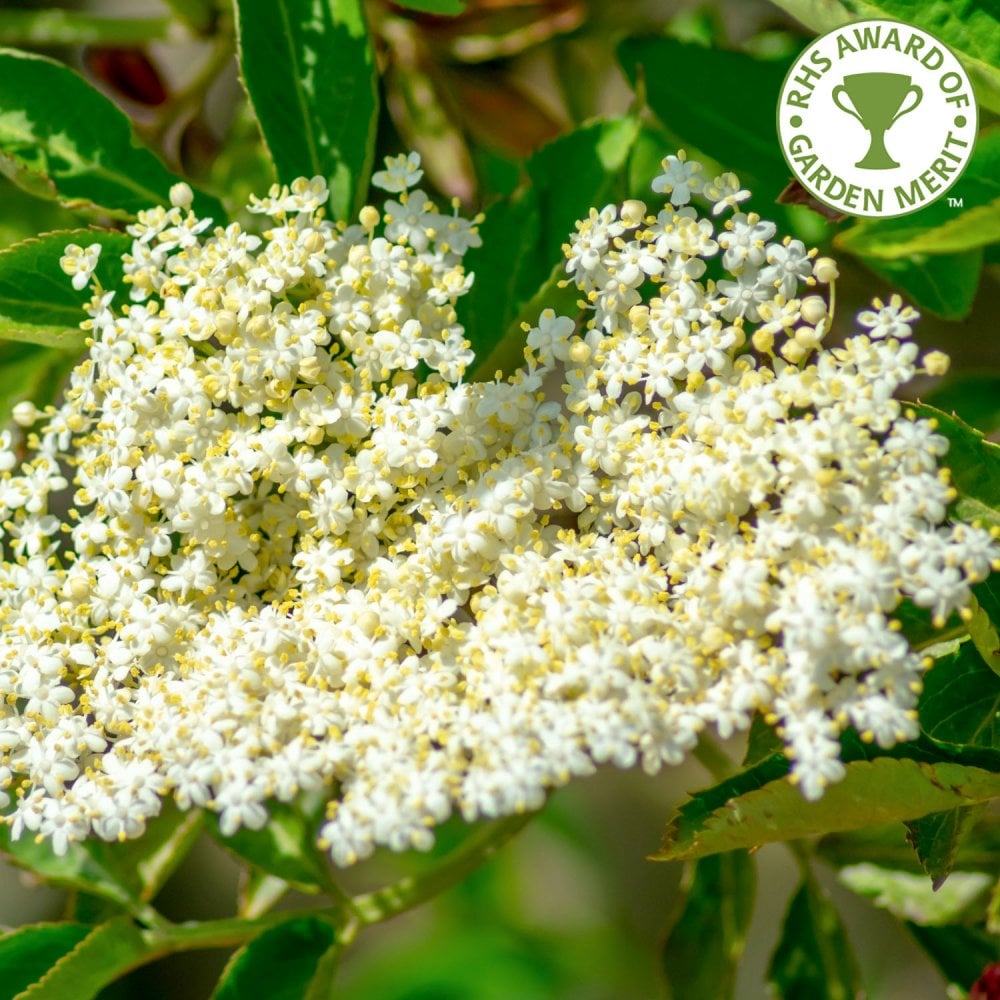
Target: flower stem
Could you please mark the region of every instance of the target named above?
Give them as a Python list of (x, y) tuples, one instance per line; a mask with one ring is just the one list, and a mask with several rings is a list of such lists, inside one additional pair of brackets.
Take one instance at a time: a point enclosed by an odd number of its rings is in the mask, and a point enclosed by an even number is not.
[(120, 18), (100, 17), (69, 10), (42, 9), (37, 11), (17, 10), (0, 12), (0, 44), (24, 47), (59, 45), (85, 45), (130, 46), (168, 39), (177, 30), (168, 17)]

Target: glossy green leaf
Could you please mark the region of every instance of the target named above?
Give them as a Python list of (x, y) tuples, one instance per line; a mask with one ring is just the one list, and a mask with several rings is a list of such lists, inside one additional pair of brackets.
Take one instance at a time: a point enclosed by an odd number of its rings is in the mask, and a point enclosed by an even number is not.
[[(627, 191), (627, 163), (639, 129), (634, 119), (627, 117), (590, 123), (542, 148), (525, 165), (531, 184), (490, 207), (480, 228), (483, 245), (468, 252), (465, 265), (477, 278), (460, 305), (465, 331), (478, 358), (472, 376), (490, 378), (498, 368), (508, 372), (522, 363), (524, 339), (521, 322), (534, 323), (544, 306), (576, 312), (577, 289), (556, 287), (565, 275), (562, 269), (562, 246), (574, 230), (575, 222), (592, 206), (600, 207), (619, 198)], [(573, 163), (573, 171), (567, 171), (566, 163)]]
[(238, 951), (230, 962), (212, 996), (212, 1000), (255, 1000), (266, 997), (270, 1000), (303, 1000), (324, 956), (334, 944), (334, 929), (330, 923), (314, 917), (300, 917), (292, 919), (262, 933)]
[[(142, 209), (168, 203), (170, 187), (179, 180), (150, 151), (139, 145), (126, 115), (72, 70), (51, 59), (10, 49), (0, 51), (0, 169), (19, 185), (39, 197), (52, 199), (74, 209), (103, 212), (118, 218), (129, 218)], [(194, 209), (221, 222), (225, 217), (218, 200), (196, 193)]]
[(916, 852), (926, 873), (930, 876), (933, 890), (941, 889), (954, 867), (960, 843), (981, 812), (981, 807), (963, 807), (932, 814), (905, 822), (908, 839)]
[(950, 46), (969, 72), (981, 106), (1000, 113), (1000, 15), (995, 5), (974, 0), (771, 0), (777, 5), (815, 31), (826, 32), (854, 20), (877, 18), (897, 19), (925, 29)]
[(734, 995), (737, 970), (745, 945), (753, 910), (756, 876), (754, 861), (745, 851), (735, 851), (704, 858), (689, 864), (682, 887), (681, 907), (661, 953), (661, 964), (666, 986), (666, 996), (675, 1000), (698, 997), (726, 1000)]
[(921, 727), (925, 734), (936, 742), (950, 746), (967, 746), (1000, 749), (1000, 678), (988, 667), (971, 642), (965, 642), (953, 653), (940, 658), (925, 676), (919, 706)]
[(360, 208), (368, 187), (378, 116), (377, 78), (374, 53), (368, 38), (361, 0), (273, 0), (264, 4), (251, 0), (238, 0), (235, 4), (240, 61), (243, 79), (280, 182), (288, 183), (300, 176), (326, 178), (330, 186), (330, 208), (336, 219), (350, 216)]
[(875, 905), (888, 911), (898, 918), (911, 921), (922, 926), (941, 926), (961, 921), (965, 922), (971, 910), (982, 911), (982, 904), (992, 881), (990, 876), (982, 872), (957, 873), (936, 890), (926, 878), (865, 863), (847, 867), (837, 874), (841, 882), (857, 894), (870, 898)]
[(940, 410), (957, 416), (966, 423), (985, 434), (1000, 428), (1000, 372), (985, 373), (975, 372), (963, 372), (948, 377), (924, 397), (925, 401)]
[(86, 334), (78, 327), (88, 318), (83, 308), (88, 296), (86, 292), (73, 289), (70, 278), (60, 269), (59, 262), (68, 244), (74, 243), (85, 247), (97, 242), (103, 247), (96, 275), (105, 288), (121, 288), (123, 272), (120, 256), (131, 247), (131, 238), (124, 233), (95, 229), (76, 229), (44, 234), (0, 251), (0, 340), (13, 340), (55, 347), (63, 351), (82, 351)]
[(980, 248), (953, 254), (928, 255), (920, 254), (911, 257), (891, 260), (863, 257), (865, 265), (877, 275), (901, 290), (910, 302), (945, 319), (962, 319), (970, 312), (979, 285), (984, 251)]
[(962, 207), (953, 207), (948, 198), (939, 198), (927, 207), (908, 215), (894, 218), (860, 222), (838, 233), (834, 240), (835, 246), (863, 257), (899, 258), (920, 254), (949, 254), (981, 247), (1000, 239), (1000, 128), (993, 128), (979, 137), (970, 161), (953, 191), (961, 195)]
[[(773, 201), (788, 183), (791, 173), (783, 158), (777, 138), (774, 109), (791, 60), (760, 60), (741, 52), (707, 48), (666, 37), (626, 39), (618, 48), (618, 58), (633, 88), (644, 86), (649, 106), (671, 133), (739, 174), (744, 183), (750, 182), (759, 204)], [(752, 100), (738, 100), (734, 86), (742, 93), (754, 95)], [(697, 99), (692, 94), (692, 81), (697, 81)]]
[(61, 958), (90, 933), (91, 928), (83, 924), (63, 922), (59, 923), (42, 923), (25, 926), (0, 937), (0, 1000), (10, 1000), (37, 980)]
[(652, 856), (655, 861), (697, 858), (724, 851), (758, 846), (765, 843), (854, 829), (890, 821), (912, 819), (931, 813), (987, 800), (1000, 794), (1000, 775), (980, 768), (949, 763), (928, 764), (905, 758), (879, 757), (873, 760), (854, 760), (847, 764), (845, 778), (827, 788), (821, 799), (809, 803), (782, 774), (781, 762), (773, 759), (691, 797), (669, 823), (661, 849)]
[(935, 963), (948, 981), (967, 990), (978, 979), (987, 965), (1000, 960), (1000, 938), (992, 936), (979, 927), (951, 926), (941, 927), (923, 926), (910, 922), (905, 925), (921, 947)]
[(80, 999), (93, 997), (101, 989), (154, 952), (156, 947), (148, 942), (137, 926), (128, 917), (117, 917), (89, 930), (87, 935), (59, 959), (45, 974), (17, 996), (16, 1000), (67, 1000), (71, 997)]
[(952, 509), (955, 516), (962, 520), (1000, 526), (1000, 446), (985, 439), (981, 433), (957, 418), (925, 404), (915, 404), (913, 408), (920, 417), (936, 420), (938, 432), (948, 438), (950, 445), (945, 461), (952, 472), (952, 482), (959, 495)]
[(316, 823), (302, 813), (297, 806), (272, 801), (268, 806), (270, 817), (266, 826), (259, 830), (241, 829), (229, 836), (222, 836), (215, 822), (208, 824), (208, 829), (221, 845), (266, 872), (293, 884), (300, 889), (316, 891), (325, 879), (325, 864), (315, 848)]
[[(924, 870), (906, 837), (905, 826), (899, 822), (852, 831), (830, 834), (819, 840), (816, 846), (817, 855), (835, 867), (868, 863), (884, 868), (924, 875)], [(988, 815), (972, 826), (959, 841), (953, 867), (958, 871), (991, 871), (1000, 853), (1000, 821)]]
[(861, 992), (860, 974), (849, 942), (838, 914), (821, 888), (810, 878), (804, 881), (792, 899), (786, 915), (780, 940), (771, 960), (767, 976), (769, 983), (782, 1000), (854, 1000)]

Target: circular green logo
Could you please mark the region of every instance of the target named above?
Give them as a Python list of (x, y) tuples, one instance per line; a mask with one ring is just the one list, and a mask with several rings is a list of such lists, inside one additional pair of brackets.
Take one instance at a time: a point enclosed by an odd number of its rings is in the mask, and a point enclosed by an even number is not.
[(957, 181), (972, 154), (977, 130), (977, 109), (971, 83), (961, 64), (946, 45), (924, 30), (896, 21), (869, 20), (850, 23), (815, 39), (796, 60), (784, 80), (778, 105), (777, 126), (783, 155), (799, 182), (820, 201), (845, 214), (879, 219), (912, 213), (941, 197)]

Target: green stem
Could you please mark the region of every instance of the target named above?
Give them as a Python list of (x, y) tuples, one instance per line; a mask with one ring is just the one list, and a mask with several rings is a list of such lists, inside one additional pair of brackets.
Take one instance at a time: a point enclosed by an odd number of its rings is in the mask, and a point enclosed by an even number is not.
[(538, 813), (527, 812), (500, 819), (475, 832), (431, 870), (419, 876), (405, 878), (396, 883), (353, 898), (353, 907), (363, 925), (379, 923), (413, 908), (444, 891), (462, 880), (486, 861), (532, 819)]
[(100, 17), (69, 10), (44, 9), (35, 11), (0, 11), (0, 44), (21, 47), (30, 47), (56, 45), (92, 45), (123, 46), (142, 45), (151, 41), (168, 40), (173, 33), (171, 19), (162, 17), (134, 18), (118, 18)]

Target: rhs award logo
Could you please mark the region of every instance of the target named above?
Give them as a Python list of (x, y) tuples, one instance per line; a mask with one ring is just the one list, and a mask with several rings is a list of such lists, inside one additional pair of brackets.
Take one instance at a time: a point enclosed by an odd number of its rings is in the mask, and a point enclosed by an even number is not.
[(800, 183), (819, 200), (845, 214), (870, 217), (889, 217), (909, 214), (936, 200), (952, 187), (971, 157), (977, 129), (977, 111), (971, 83), (961, 64), (946, 46), (926, 31), (900, 22), (871, 19), (846, 25), (815, 39), (794, 63), (784, 81), (778, 107), (778, 132), (784, 156)]

